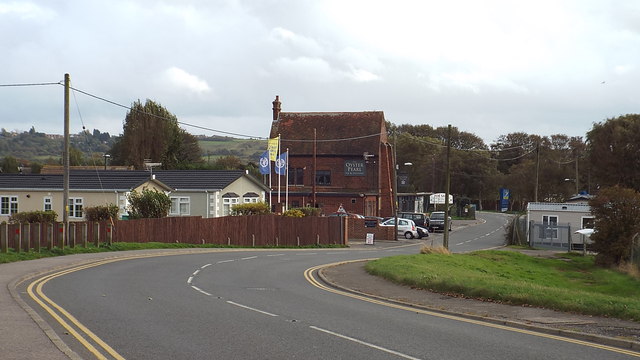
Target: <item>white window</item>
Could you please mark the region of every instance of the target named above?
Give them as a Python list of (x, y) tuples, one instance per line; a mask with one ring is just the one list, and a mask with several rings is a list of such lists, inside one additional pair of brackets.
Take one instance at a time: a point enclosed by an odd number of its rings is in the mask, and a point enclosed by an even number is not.
[(256, 203), (258, 202), (258, 198), (256, 197), (246, 197), (244, 198), (243, 199), (244, 203)]
[(239, 198), (237, 197), (224, 197), (223, 200), (223, 216), (227, 216), (230, 215), (232, 206), (238, 204), (239, 202)]
[(68, 200), (69, 214), (69, 218), (82, 218), (83, 216), (83, 198), (69, 198)]
[(14, 214), (18, 212), (18, 197), (16, 196), (0, 196), (0, 215), (4, 215), (8, 216)]
[(171, 197), (171, 204), (170, 215), (179, 216), (186, 216), (190, 215), (190, 197)]
[(43, 199), (43, 210), (46, 211), (52, 211), (52, 197), (50, 196), (45, 196)]
[(552, 215), (544, 215), (542, 219), (543, 225), (543, 237), (547, 239), (558, 239), (558, 216)]
[(595, 224), (595, 218), (592, 216), (583, 216), (585, 217), (581, 217), (581, 228), (584, 229), (593, 229)]

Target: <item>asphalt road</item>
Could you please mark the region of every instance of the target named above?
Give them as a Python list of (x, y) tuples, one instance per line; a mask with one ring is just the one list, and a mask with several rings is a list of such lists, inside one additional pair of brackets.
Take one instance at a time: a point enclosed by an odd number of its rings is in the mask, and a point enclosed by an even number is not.
[[(421, 313), (385, 304), (366, 301), (334, 293), (313, 285), (312, 274), (304, 270), (323, 264), (417, 252), (424, 243), (441, 241), (441, 233), (425, 241), (413, 241), (399, 247), (389, 243), (335, 250), (266, 250), (218, 251), (197, 254), (142, 258), (111, 262), (42, 280), (41, 290), (52, 302), (73, 315), (74, 320), (91, 331), (77, 330), (89, 346), (74, 340), (73, 333), (39, 310), (64, 341), (83, 358), (95, 357), (87, 348), (93, 347), (107, 358), (156, 359), (462, 359), (624, 359), (624, 355), (561, 340)], [(454, 252), (499, 246), (504, 238), (502, 228), (507, 218), (498, 214), (482, 214), (483, 224), (455, 229), (449, 239)], [(114, 349), (109, 356), (104, 347)]]

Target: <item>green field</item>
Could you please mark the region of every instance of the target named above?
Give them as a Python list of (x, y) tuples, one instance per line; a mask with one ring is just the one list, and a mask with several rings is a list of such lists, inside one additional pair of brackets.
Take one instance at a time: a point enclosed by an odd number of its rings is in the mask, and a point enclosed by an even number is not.
[(241, 139), (226, 138), (218, 140), (199, 140), (198, 143), (202, 151), (204, 162), (212, 162), (216, 159), (223, 156), (235, 156), (241, 159), (243, 163), (250, 162), (257, 163), (260, 155), (266, 150), (267, 144), (266, 140)]
[(366, 267), (368, 272), (402, 284), (447, 294), (461, 295), (466, 297), (516, 305), (528, 305), (591, 315), (607, 316), (636, 321), (640, 321), (640, 280), (629, 275), (613, 270), (596, 267), (592, 256), (585, 257), (575, 254), (564, 254), (557, 258), (543, 258), (530, 256), (512, 251), (480, 251), (467, 254), (423, 254), (388, 257), (369, 262)]

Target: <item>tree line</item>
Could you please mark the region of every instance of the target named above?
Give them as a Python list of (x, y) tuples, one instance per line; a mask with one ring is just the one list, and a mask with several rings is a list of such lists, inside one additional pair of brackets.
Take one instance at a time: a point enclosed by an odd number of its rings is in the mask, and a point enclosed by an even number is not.
[[(450, 159), (451, 193), (461, 198), (493, 202), (498, 199), (498, 188), (509, 188), (512, 196), (511, 201), (515, 209), (523, 209), (526, 203), (533, 201), (562, 202), (579, 193), (595, 193), (599, 188), (617, 185), (640, 191), (640, 115), (630, 114), (595, 123), (585, 137), (560, 134), (545, 136), (517, 132), (499, 136), (494, 143), (487, 145), (477, 136), (453, 127), (450, 140), (452, 149)], [(391, 142), (396, 142), (398, 170), (408, 176), (408, 186), (401, 190), (409, 191), (444, 192), (446, 179), (446, 163), (447, 127), (432, 127), (428, 125), (400, 125), (388, 124)], [(402, 165), (411, 162), (410, 166)]]

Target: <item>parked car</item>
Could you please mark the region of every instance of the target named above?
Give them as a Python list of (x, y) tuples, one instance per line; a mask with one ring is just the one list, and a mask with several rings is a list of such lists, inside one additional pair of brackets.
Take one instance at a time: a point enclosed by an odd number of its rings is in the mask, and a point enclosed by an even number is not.
[(418, 237), (419, 239), (424, 237), (428, 237), (429, 236), (429, 232), (428, 228), (422, 227), (420, 226), (416, 226), (416, 230), (418, 233)]
[(328, 215), (326, 216), (332, 217), (334, 216), (352, 218), (359, 218), (364, 219), (364, 216), (359, 214), (350, 213), (342, 212), (336, 212)]
[[(419, 238), (419, 235), (417, 231), (415, 223), (411, 220), (408, 219), (398, 218), (398, 235), (404, 236), (407, 239)], [(395, 226), (395, 218), (392, 218), (380, 223), (380, 226)]]
[(416, 226), (425, 227), (429, 228), (429, 217), (424, 214), (425, 213), (411, 212), (399, 212), (397, 217), (413, 220), (416, 225)]
[[(437, 230), (441, 230), (444, 231), (445, 227), (445, 212), (443, 211), (436, 211), (431, 213), (430, 219), (430, 223), (429, 227), (432, 232)], [(449, 229), (447, 230), (451, 231), (452, 224), (451, 217), (448, 217), (448, 225)]]

